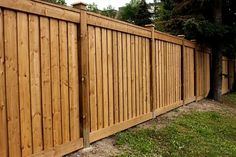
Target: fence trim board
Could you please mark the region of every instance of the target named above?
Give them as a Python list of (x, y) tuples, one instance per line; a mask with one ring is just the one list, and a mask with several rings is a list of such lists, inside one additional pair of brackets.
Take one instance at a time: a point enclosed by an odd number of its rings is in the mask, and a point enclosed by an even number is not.
[(95, 132), (90, 133), (90, 142), (94, 142), (100, 139), (102, 139), (109, 136), (121, 131), (122, 131), (131, 127), (139, 124), (149, 120), (153, 118), (153, 114), (152, 113), (148, 113), (148, 114), (140, 116), (141, 117), (137, 117), (121, 123), (118, 123), (110, 127), (103, 129), (99, 130)]
[[(53, 5), (43, 2), (39, 1), (23, 0), (1, 0), (0, 3), (0, 7), (11, 9), (18, 11), (26, 12), (29, 13), (39, 15), (46, 17), (50, 17), (67, 21), (78, 23), (80, 22), (80, 11), (75, 12), (73, 8), (73, 11), (69, 9), (69, 7), (59, 7), (58, 6), (59, 5)], [(64, 9), (67, 8), (68, 8), (68, 9)]]
[(52, 157), (52, 156), (56, 157), (60, 157), (77, 150), (83, 148), (83, 139), (82, 138), (78, 139), (78, 140), (63, 144), (64, 145), (57, 146), (53, 148), (46, 151), (41, 152), (31, 155), (33, 157), (41, 157), (43, 156), (48, 157)]

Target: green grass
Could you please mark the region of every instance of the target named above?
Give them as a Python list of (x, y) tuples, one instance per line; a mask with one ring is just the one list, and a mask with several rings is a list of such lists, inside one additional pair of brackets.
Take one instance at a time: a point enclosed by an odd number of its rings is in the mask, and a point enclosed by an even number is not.
[(236, 119), (235, 115), (230, 115), (221, 113), (213, 112), (193, 112), (188, 114), (182, 115), (178, 117), (166, 127), (161, 129), (151, 128), (142, 129), (138, 128), (127, 130), (129, 131), (122, 132), (116, 135), (117, 139), (116, 143), (123, 154), (117, 156), (124, 157), (128, 156), (139, 157), (150, 157), (154, 156), (167, 157), (171, 156), (174, 157), (192, 157), (207, 156), (211, 157), (224, 156), (229, 156), (236, 157)]
[(236, 92), (228, 94), (227, 93), (224, 97), (223, 95), (223, 102), (226, 104), (228, 104), (232, 106), (236, 107)]

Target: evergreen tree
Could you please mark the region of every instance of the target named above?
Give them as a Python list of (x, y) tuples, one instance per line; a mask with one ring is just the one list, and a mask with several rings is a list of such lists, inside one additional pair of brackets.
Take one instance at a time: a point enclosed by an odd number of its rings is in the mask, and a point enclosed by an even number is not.
[(137, 9), (137, 11), (135, 15), (134, 23), (138, 25), (143, 26), (147, 24), (150, 24), (152, 22), (151, 19), (152, 14), (150, 13), (149, 9), (150, 9), (148, 4), (147, 4), (145, 0), (141, 0), (141, 1), (138, 6)]

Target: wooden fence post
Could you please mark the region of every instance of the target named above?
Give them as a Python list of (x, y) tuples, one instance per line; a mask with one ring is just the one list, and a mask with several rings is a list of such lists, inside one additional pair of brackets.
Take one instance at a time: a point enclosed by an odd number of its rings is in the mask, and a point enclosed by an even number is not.
[(155, 76), (156, 76), (155, 69), (155, 40), (154, 35), (155, 31), (154, 26), (153, 24), (147, 24), (149, 25), (145, 25), (145, 27), (151, 30), (151, 42), (150, 49), (151, 47), (150, 56), (150, 79), (151, 81), (150, 86), (150, 90), (149, 88), (151, 95), (151, 110), (153, 113), (153, 118), (155, 118), (156, 117), (155, 112), (156, 107), (155, 109), (155, 107), (157, 103), (156, 102), (156, 90), (152, 90), (155, 89), (156, 89), (156, 85)]
[(178, 37), (182, 38), (182, 42), (181, 57), (181, 92), (183, 101), (183, 105), (185, 105), (185, 83), (184, 79), (185, 81), (184, 76), (185, 78), (184, 73), (184, 59), (185, 49), (185, 45), (184, 41), (185, 35), (178, 35)]
[(84, 148), (89, 147), (90, 142), (89, 137), (90, 130), (89, 101), (89, 89), (88, 66), (88, 60), (89, 52), (88, 45), (87, 16), (87, 8), (86, 10), (87, 5), (83, 3), (80, 2), (73, 5), (74, 8), (80, 9), (81, 13), (79, 35), (79, 62), (80, 64), (79, 71), (80, 78), (79, 76), (80, 82), (80, 88), (79, 93), (80, 97), (80, 101), (82, 105), (82, 128), (84, 144)]
[(197, 103), (197, 86), (198, 88), (197, 81), (197, 47), (198, 49), (197, 45), (196, 40), (192, 39), (194, 40), (190, 40), (195, 44), (194, 53), (194, 92), (195, 100)]

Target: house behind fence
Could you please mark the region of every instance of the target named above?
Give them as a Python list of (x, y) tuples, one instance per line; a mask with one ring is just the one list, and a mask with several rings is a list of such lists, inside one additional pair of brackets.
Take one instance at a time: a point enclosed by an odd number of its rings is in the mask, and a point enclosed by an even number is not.
[(178, 107), (204, 98), (208, 95), (210, 88), (210, 50), (198, 47), (196, 43), (174, 36), (156, 31), (152, 25), (144, 28), (92, 13), (86, 11), (86, 6), (82, 4), (74, 5), (78, 9), (65, 7), (34, 0), (0, 0), (0, 7), (0, 142), (0, 157), (51, 156), (61, 156), (85, 147), (93, 142), (153, 118)]

